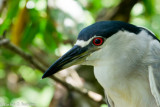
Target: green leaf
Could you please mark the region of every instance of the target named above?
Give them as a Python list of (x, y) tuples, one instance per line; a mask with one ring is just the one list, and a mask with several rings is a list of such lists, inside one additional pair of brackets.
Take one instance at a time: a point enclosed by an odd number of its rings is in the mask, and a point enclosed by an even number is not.
[(8, 9), (7, 14), (5, 20), (4, 18), (4, 22), (3, 22), (1, 26), (0, 24), (0, 35), (1, 33), (1, 36), (4, 31), (5, 30), (9, 29), (12, 23), (12, 21), (16, 15), (19, 9), (19, 6), (16, 6), (19, 4), (20, 0), (8, 0), (10, 1), (6, 3), (8, 3), (8, 7), (7, 5)]
[(53, 50), (52, 51), (56, 49), (57, 45), (58, 38), (56, 38), (53, 36), (56, 35), (58, 37), (57, 32), (52, 23), (53, 22), (48, 21), (44, 32), (43, 37), (45, 43), (49, 50)]
[(23, 37), (21, 41), (21, 47), (24, 48), (25, 48), (32, 43), (32, 41), (37, 33), (39, 32), (39, 24), (28, 24), (26, 27), (25, 31), (24, 32)]
[(143, 0), (144, 5), (146, 10), (147, 15), (153, 15), (155, 12), (155, 0)]

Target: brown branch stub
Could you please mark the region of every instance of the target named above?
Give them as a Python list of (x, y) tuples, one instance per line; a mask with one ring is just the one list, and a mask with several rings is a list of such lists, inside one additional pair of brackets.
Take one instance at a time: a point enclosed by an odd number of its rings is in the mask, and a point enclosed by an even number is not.
[(10, 42), (8, 39), (6, 39), (5, 40), (7, 31), (6, 29), (0, 37), (1, 42), (0, 40), (0, 46), (7, 44)]
[(122, 0), (122, 2), (120, 2), (120, 4), (112, 10), (103, 9), (98, 15), (96, 19), (96, 21), (107, 20), (117, 20), (127, 22), (129, 22), (130, 17), (130, 13), (133, 7), (139, 0)]
[[(26, 61), (33, 65), (36, 69), (39, 69), (43, 74), (47, 68), (39, 63), (37, 60), (30, 55), (26, 53), (21, 49), (15, 45), (11, 43), (8, 39), (3, 38), (1, 39), (0, 40), (0, 46), (1, 46), (11, 51), (11, 52), (15, 52), (14, 53), (19, 55), (20, 56)], [(94, 100), (94, 98), (90, 97), (87, 89), (86, 88), (84, 92), (84, 90), (77, 89), (79, 88), (74, 87), (66, 82), (64, 81), (63, 81), (57, 77), (55, 76), (51, 76), (50, 78), (61, 84), (63, 86), (69, 90), (74, 91), (78, 93), (86, 98), (98, 103), (99, 105), (105, 102), (103, 100), (97, 101)]]
[(7, 31), (6, 29), (3, 33), (2, 38), (6, 38), (6, 35)]
[(9, 43), (9, 40), (7, 39), (0, 39), (0, 46), (1, 46), (5, 45)]

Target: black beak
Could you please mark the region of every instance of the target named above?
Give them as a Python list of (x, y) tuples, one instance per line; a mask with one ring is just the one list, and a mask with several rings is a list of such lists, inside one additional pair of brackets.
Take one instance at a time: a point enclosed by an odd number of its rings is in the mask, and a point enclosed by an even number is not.
[(86, 57), (87, 55), (88, 57), (88, 55), (87, 51), (86, 53), (87, 47), (80, 48), (82, 47), (76, 45), (65, 54), (61, 57), (53, 64), (49, 67), (49, 68), (44, 74), (42, 77), (42, 79), (46, 77), (51, 76), (53, 74), (54, 74), (59, 71), (66, 68), (76, 64), (81, 63), (81, 61), (84, 61)]

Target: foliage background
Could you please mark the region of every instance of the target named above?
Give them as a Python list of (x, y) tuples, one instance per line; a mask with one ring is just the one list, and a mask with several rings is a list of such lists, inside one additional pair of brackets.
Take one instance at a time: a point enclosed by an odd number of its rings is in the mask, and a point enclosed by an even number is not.
[[(53, 63), (57, 59), (73, 46), (79, 31), (86, 26), (91, 24), (97, 21), (104, 20), (119, 20), (128, 22), (136, 25), (143, 26), (149, 29), (154, 32), (159, 39), (160, 31), (160, 0), (91, 0), (0, 0), (0, 34), (1, 36), (6, 29), (7, 31), (7, 38), (9, 38), (13, 44), (23, 49), (23, 51), (28, 53), (32, 55), (38, 61), (44, 66), (47, 67)], [(12, 52), (4, 48), (0, 48), (0, 104), (16, 104), (11, 106), (16, 106), (21, 103), (30, 104), (28, 105), (21, 104), (24, 106), (49, 107), (95, 107), (99, 106), (95, 102), (89, 101), (78, 94), (69, 90), (66, 90), (64, 87), (50, 79), (41, 80), (42, 73), (33, 66), (25, 61), (20, 57)], [(93, 68), (86, 66), (74, 66), (61, 72), (56, 74), (60, 78), (76, 87), (80, 88), (84, 87), (99, 94), (103, 95), (103, 91), (101, 87), (97, 82), (93, 75)], [(91, 94), (97, 98), (101, 98), (99, 95)], [(108, 105), (101, 104), (102, 107), (106, 107)]]

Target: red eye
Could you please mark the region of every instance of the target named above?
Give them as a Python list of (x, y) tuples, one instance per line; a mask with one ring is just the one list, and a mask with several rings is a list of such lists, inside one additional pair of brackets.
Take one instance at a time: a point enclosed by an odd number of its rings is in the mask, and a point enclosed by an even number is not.
[(93, 43), (95, 46), (99, 46), (103, 44), (104, 41), (103, 38), (97, 37), (93, 39)]

